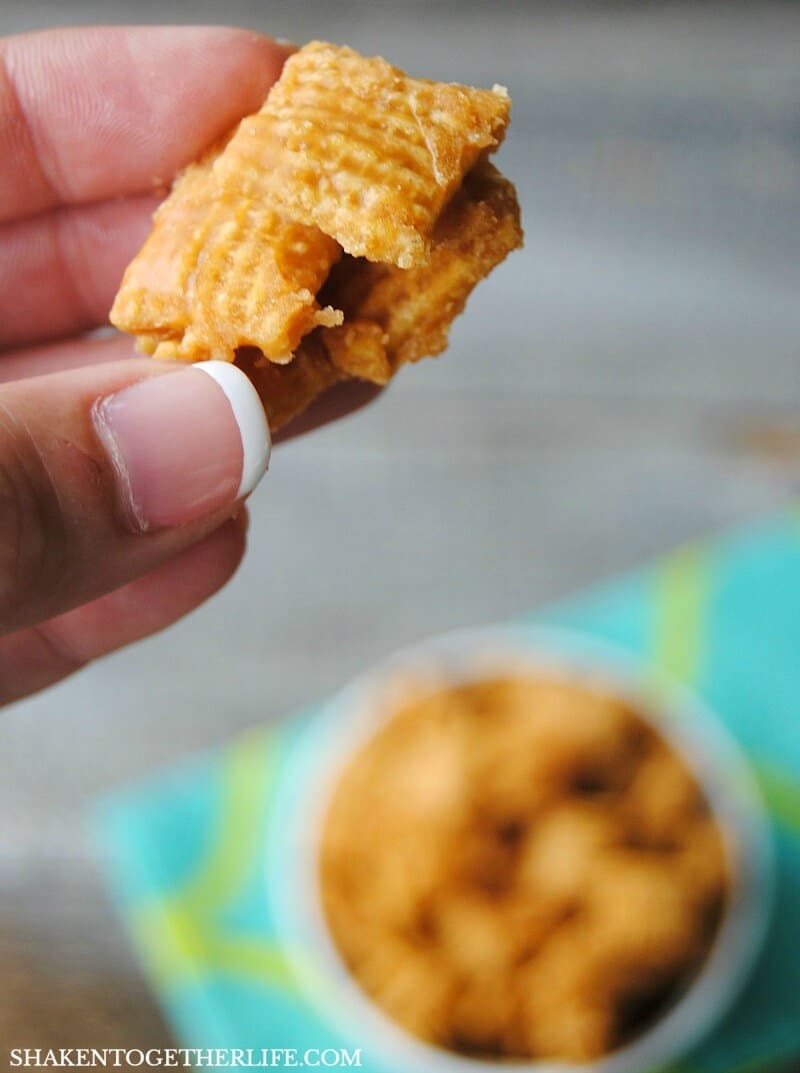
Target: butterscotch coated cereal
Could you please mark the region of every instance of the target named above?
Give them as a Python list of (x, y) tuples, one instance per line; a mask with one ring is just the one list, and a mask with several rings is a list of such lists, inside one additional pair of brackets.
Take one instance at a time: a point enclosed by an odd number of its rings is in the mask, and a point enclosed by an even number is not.
[(270, 360), (286, 364), (303, 336), (319, 324), (334, 325), (342, 321), (342, 313), (319, 307), (315, 296), (342, 252), (334, 241), (315, 228), (292, 222), (261, 201), (222, 196), (213, 177), (214, 155), (190, 167), (177, 179), (170, 196), (156, 211), (150, 236), (126, 271), (110, 314), (113, 324), (139, 336), (140, 349), (154, 356), (189, 361), (215, 359), (233, 361), (237, 347), (255, 346)]
[(126, 271), (111, 312), (112, 324), (136, 336), (139, 349), (160, 359), (237, 361), (256, 385), (274, 432), (334, 383), (352, 378), (385, 385), (402, 365), (444, 350), (451, 322), (461, 312), (473, 287), (523, 241), (514, 187), (484, 159), (502, 141), (509, 119), (510, 101), (504, 89), (485, 90), (410, 78), (380, 58), (365, 58), (346, 48), (314, 41), (290, 58), (261, 110), (179, 176), (154, 218), (151, 234)]
[(325, 819), (320, 858), (320, 881), (327, 922), (341, 955), (361, 987), (394, 1019), (428, 1042), (463, 1053), (498, 1058), (556, 1058), (588, 1061), (613, 1050), (641, 1031), (676, 999), (708, 954), (726, 902), (731, 870), (722, 835), (697, 780), (669, 743), (624, 700), (574, 680), (516, 676), (427, 690), (414, 685), (340, 775)]
[(429, 237), (442, 210), (482, 152), (494, 150), (503, 138), (510, 116), (510, 102), (505, 88), (481, 89), (411, 78), (379, 57), (365, 58), (349, 48), (316, 41), (309, 44), (289, 59), (260, 112), (243, 120), (216, 167), (222, 187), (272, 204), (292, 219), (314, 225), (337, 240), (347, 253), (407, 269), (427, 261)]

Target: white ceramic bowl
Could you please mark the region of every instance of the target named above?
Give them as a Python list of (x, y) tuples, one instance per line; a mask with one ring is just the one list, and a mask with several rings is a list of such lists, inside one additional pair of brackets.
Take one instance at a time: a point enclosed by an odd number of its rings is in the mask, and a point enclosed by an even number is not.
[[(496, 1073), (500, 1065), (537, 1073), (641, 1073), (676, 1059), (708, 1032), (736, 998), (760, 947), (769, 915), (772, 881), (772, 850), (767, 817), (745, 759), (717, 718), (693, 695), (642, 670), (623, 654), (577, 635), (545, 628), (500, 626), (448, 634), (399, 653), (346, 688), (312, 722), (282, 780), (271, 829), (271, 875), (280, 874), (280, 883), (271, 882), (272, 909), (300, 987), (341, 1036), (362, 1049), (367, 1069), (420, 1069), (430, 1073)], [(328, 931), (321, 905), (318, 875), (318, 852), (323, 823), (338, 777), (362, 744), (393, 714), (393, 695), (409, 679), (430, 681), (432, 690), (454, 681), (474, 680), (495, 673), (529, 672), (572, 677), (596, 683), (624, 697), (673, 744), (698, 779), (723, 832), (736, 872), (735, 888), (705, 964), (675, 1004), (644, 1033), (603, 1059), (587, 1064), (553, 1060), (495, 1062), (463, 1056), (424, 1043), (393, 1022), (363, 992), (345, 966)]]

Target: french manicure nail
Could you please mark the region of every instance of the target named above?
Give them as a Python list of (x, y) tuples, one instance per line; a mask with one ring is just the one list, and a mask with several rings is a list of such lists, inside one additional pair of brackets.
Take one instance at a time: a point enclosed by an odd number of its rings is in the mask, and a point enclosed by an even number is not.
[(184, 524), (231, 504), (252, 492), (268, 467), (271, 443), (268, 425), (257, 392), (245, 374), (231, 363), (208, 360), (171, 373), (143, 379), (96, 403), (92, 412), (95, 429), (113, 464), (126, 517), (133, 528), (140, 531)]

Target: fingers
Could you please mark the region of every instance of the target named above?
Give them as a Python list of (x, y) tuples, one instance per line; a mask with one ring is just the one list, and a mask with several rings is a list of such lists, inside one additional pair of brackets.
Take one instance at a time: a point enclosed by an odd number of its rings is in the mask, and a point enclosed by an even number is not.
[(124, 270), (143, 242), (150, 228), (152, 214), (158, 203), (158, 198), (147, 195), (70, 208), (60, 208), (38, 216), (0, 225), (0, 291), (3, 313), (0, 323), (0, 348), (76, 333), (108, 322), (108, 313)]
[(233, 513), (265, 472), (269, 454), (269, 435), (258, 395), (243, 373), (231, 365), (215, 362), (192, 367), (134, 359), (9, 383), (0, 388), (0, 633), (12, 632), (60, 614), (127, 583), (199, 541)]
[(72, 673), (90, 661), (161, 630), (203, 603), (228, 581), (239, 565), (245, 548), (246, 515), (243, 509), (236, 519), (231, 519), (201, 541), (143, 576), (93, 602), (30, 629), (0, 638), (0, 704), (8, 703), (46, 687)]
[[(7, 353), (0, 357), (0, 383), (108, 362), (131, 359), (131, 343), (128, 337), (115, 335), (109, 338), (82, 338)], [(367, 382), (353, 380), (336, 385), (310, 405), (308, 409), (278, 433), (273, 442), (283, 442), (340, 419), (364, 407), (377, 398), (386, 389)]]
[(246, 30), (210, 27), (81, 27), (8, 38), (0, 43), (0, 220), (29, 216), (60, 204), (71, 204), (148, 191), (166, 183), (180, 169), (249, 112), (258, 109), (279, 73), (287, 51), (267, 38)]
[(114, 333), (100, 337), (79, 337), (45, 345), (6, 352), (0, 356), (0, 384), (88, 366), (133, 359), (133, 350), (131, 338)]

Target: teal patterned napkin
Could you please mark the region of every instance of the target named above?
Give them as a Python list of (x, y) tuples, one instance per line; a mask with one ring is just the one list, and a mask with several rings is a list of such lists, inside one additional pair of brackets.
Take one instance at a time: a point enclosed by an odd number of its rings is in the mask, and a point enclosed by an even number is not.
[[(776, 895), (763, 950), (736, 1006), (708, 1038), (680, 1066), (680, 1073), (737, 1073), (766, 1070), (800, 1052), (800, 517), (792, 513), (750, 531), (680, 549), (654, 566), (527, 617), (523, 623), (555, 625), (613, 644), (642, 664), (683, 680), (716, 711), (751, 761), (771, 814), (777, 857)], [(314, 1003), (297, 985), (289, 968), (280, 929), (270, 912), (269, 886), (282, 878), (269, 869), (269, 820), (277, 798), (308, 788), (281, 784), (312, 713), (304, 713), (278, 726), (253, 731), (219, 752), (198, 759), (100, 803), (95, 824), (116, 903), (146, 972), (180, 1042), (187, 1047), (252, 1048), (345, 1046)], [(364, 1068), (377, 1070), (364, 1055)]]

